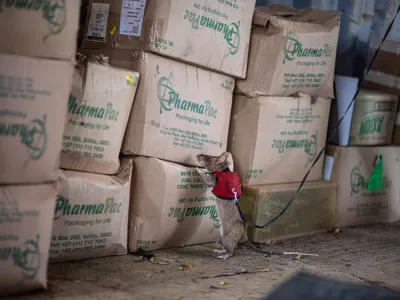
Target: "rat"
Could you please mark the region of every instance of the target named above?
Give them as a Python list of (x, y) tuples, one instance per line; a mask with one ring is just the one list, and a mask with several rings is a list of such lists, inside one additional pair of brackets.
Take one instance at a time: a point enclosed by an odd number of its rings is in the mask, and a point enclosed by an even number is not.
[[(223, 246), (223, 249), (214, 249), (214, 252), (221, 254), (218, 258), (225, 259), (232, 257), (234, 250), (239, 243), (246, 243), (252, 250), (263, 253), (267, 253), (260, 249), (259, 249), (248, 241), (245, 222), (242, 219), (234, 200), (234, 195), (232, 190), (230, 195), (226, 189), (223, 191), (228, 197), (221, 196), (220, 191), (216, 193), (215, 189), (219, 180), (221, 182), (222, 176), (218, 177), (224, 172), (228, 172), (235, 175), (227, 180), (222, 179), (224, 185), (232, 185), (227, 189), (235, 188), (237, 195), (237, 199), (239, 199), (241, 195), (241, 188), (237, 174), (233, 172), (233, 159), (231, 153), (225, 152), (217, 157), (201, 154), (197, 155), (197, 159), (200, 165), (207, 170), (196, 168), (203, 182), (209, 187), (213, 187), (213, 192), (216, 197), (216, 205), (221, 225), (219, 229)], [(228, 180), (230, 183), (226, 184)]]

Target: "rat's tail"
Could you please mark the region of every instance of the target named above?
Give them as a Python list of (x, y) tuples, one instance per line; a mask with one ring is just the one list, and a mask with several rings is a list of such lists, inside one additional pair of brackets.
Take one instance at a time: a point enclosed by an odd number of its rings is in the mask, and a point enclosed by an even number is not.
[(248, 245), (250, 249), (254, 251), (259, 253), (270, 254), (270, 252), (265, 250), (261, 248), (256, 246), (249, 241), (246, 242), (247, 247)]
[(251, 243), (252, 242), (247, 241), (247, 243), (246, 243), (252, 250), (256, 252), (261, 253), (268, 255), (295, 255), (308, 256), (319, 257), (319, 255), (315, 254), (306, 253), (298, 252), (289, 252), (273, 250), (265, 250), (258, 247)]

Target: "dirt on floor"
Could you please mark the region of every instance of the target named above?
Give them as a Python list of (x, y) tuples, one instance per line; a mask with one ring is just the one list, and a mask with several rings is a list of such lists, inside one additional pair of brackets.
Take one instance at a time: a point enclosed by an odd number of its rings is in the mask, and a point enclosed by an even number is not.
[(218, 260), (212, 249), (218, 247), (218, 244), (211, 244), (172, 249), (154, 252), (154, 261), (149, 261), (137, 256), (131, 255), (49, 265), (48, 291), (10, 298), (14, 300), (30, 299), (34, 300), (63, 299), (61, 300), (145, 299), (260, 299), (275, 287), (299, 270), (303, 270), (340, 280), (379, 286), (400, 291), (400, 224), (355, 228), (346, 228), (337, 233), (333, 232), (289, 240), (277, 244), (265, 245), (265, 250), (296, 251), (318, 254), (320, 257), (297, 257), (293, 255), (277, 256), (266, 256), (241, 247), (234, 257), (228, 260)]

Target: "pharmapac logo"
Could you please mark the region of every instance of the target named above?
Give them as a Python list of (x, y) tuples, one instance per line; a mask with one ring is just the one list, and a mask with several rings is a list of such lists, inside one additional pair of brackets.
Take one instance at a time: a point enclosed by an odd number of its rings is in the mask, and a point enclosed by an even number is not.
[(298, 40), (298, 36), (293, 32), (291, 31), (285, 36), (283, 52), (284, 51), (283, 65), (288, 61), (291, 61), (299, 57), (303, 58), (318, 57), (316, 58), (324, 57), (328, 58), (332, 57), (333, 48), (329, 44), (325, 44), (323, 48), (303, 48), (303, 44)]
[[(355, 167), (351, 169), (350, 175), (349, 182), (351, 190), (351, 196), (357, 194), (362, 191), (367, 190), (367, 186), (368, 182), (364, 176), (363, 175), (360, 168), (361, 164), (360, 165)], [(382, 182), (383, 189), (387, 189), (391, 188), (392, 184), (392, 180), (390, 180), (387, 176), (383, 176), (383, 184)]]
[(29, 159), (25, 162), (25, 166), (32, 160), (39, 160), (43, 155), (46, 150), (47, 146), (46, 118), (44, 114), (43, 118), (37, 118), (28, 123), (0, 123), (0, 136), (13, 137), (19, 138), (21, 144), (25, 146), (27, 150), (29, 155)]
[(302, 139), (282, 140), (274, 139), (272, 143), (272, 148), (276, 148), (278, 151), (278, 153), (284, 153), (286, 149), (296, 149), (303, 148), (308, 158), (308, 160), (305, 166), (307, 168), (309, 164), (313, 162), (317, 154), (317, 131), (316, 133), (312, 135), (307, 139)]
[(209, 17), (204, 16), (200, 16), (200, 15), (194, 12), (190, 12), (189, 10), (185, 10), (185, 13), (183, 19), (188, 20), (191, 24), (193, 29), (197, 30), (201, 27), (204, 27), (213, 30), (213, 31), (223, 33), (224, 38), (227, 44), (229, 54), (233, 56), (238, 52), (240, 45), (240, 21), (236, 22), (231, 22), (229, 25), (225, 23), (221, 22)]
[(0, 261), (4, 261), (8, 260), (13, 261), (13, 264), (21, 270), (22, 275), (24, 279), (28, 279), (32, 280), (36, 278), (40, 268), (40, 262), (39, 235), (37, 234), (36, 239), (31, 239), (24, 242), (21, 246), (5, 247), (0, 247)]
[(77, 203), (79, 204), (70, 203), (69, 199), (59, 194), (57, 197), (54, 215), (53, 220), (57, 220), (62, 216), (76, 216), (93, 215), (112, 214), (116, 214), (121, 213), (122, 206), (122, 202), (115, 202), (113, 198), (108, 198), (102, 203)]
[(174, 109), (198, 114), (213, 118), (217, 118), (217, 109), (213, 107), (210, 101), (206, 101), (202, 104), (186, 100), (181, 100), (179, 94), (174, 90), (172, 81), (173, 77), (172, 73), (170, 73), (169, 77), (161, 77), (157, 84), (157, 97), (160, 104), (160, 114), (171, 111)]
[(27, 11), (42, 11), (42, 18), (47, 21), (48, 33), (43, 39), (46, 40), (49, 36), (53, 35), (57, 35), (61, 33), (65, 27), (66, 23), (67, 15), (67, 11), (66, 7), (65, 0), (33, 0), (29, 1), (13, 0), (0, 0), (0, 15), (4, 7), (11, 9), (23, 9)]

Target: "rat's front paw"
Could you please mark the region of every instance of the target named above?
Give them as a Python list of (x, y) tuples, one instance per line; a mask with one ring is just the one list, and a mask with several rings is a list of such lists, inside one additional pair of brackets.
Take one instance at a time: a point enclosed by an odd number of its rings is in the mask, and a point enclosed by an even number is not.
[(217, 257), (219, 259), (227, 259), (231, 257), (231, 255), (227, 254), (226, 255), (222, 255)]

